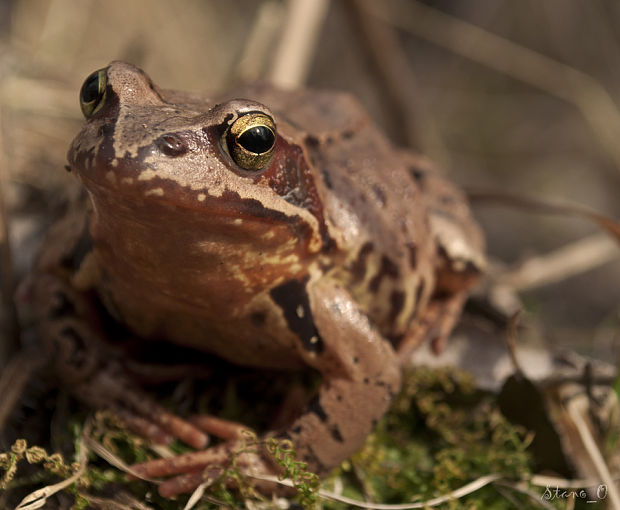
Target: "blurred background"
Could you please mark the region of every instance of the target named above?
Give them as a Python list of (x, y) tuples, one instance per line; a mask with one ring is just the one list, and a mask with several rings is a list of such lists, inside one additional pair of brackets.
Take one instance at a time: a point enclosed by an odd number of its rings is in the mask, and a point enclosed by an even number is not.
[[(213, 1), (113, 0), (0, 0), (0, 185), (4, 197), (2, 279), (5, 307), (12, 285), (26, 272), (44, 227), (75, 182), (63, 169), (69, 144), (82, 123), (77, 94), (86, 75), (117, 58), (142, 67), (160, 87), (212, 94), (240, 81), (265, 80), (291, 87), (315, 87), (345, 90), (357, 96), (396, 144), (424, 152), (439, 163), (454, 180), (474, 194), (480, 190), (531, 195), (545, 202), (570, 202), (591, 208), (611, 218), (620, 218), (620, 5), (616, 0), (469, 0), (304, 1), (264, 0)], [(620, 350), (620, 259), (617, 244), (586, 219), (569, 214), (540, 215), (522, 204), (515, 207), (500, 199), (494, 205), (473, 200), (474, 209), (487, 235), (492, 273), (518, 290), (531, 322), (538, 324), (544, 340), (554, 347), (572, 349), (615, 362)]]

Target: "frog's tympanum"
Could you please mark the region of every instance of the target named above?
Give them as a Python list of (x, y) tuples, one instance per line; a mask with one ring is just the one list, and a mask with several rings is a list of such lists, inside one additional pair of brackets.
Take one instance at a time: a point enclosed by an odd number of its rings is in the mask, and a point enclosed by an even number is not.
[[(191, 424), (126, 388), (97, 353), (104, 340), (101, 311), (141, 341), (165, 341), (204, 351), (241, 366), (288, 370), (315, 369), (323, 378), (315, 396), (288, 425), (270, 435), (290, 439), (298, 456), (315, 473), (326, 474), (357, 450), (399, 389), (401, 365), (413, 347), (426, 339), (440, 345), (451, 331), (482, 264), (482, 238), (462, 194), (423, 158), (394, 148), (358, 104), (347, 94), (315, 91), (280, 91), (265, 85), (247, 87), (212, 101), (192, 94), (159, 89), (142, 70), (119, 61), (87, 77), (79, 96), (86, 124), (70, 146), (68, 170), (81, 181), (89, 199), (74, 205), (65, 217), (53, 227), (29, 281), (34, 299), (41, 304), (37, 322), (59, 365), (59, 371), (77, 395), (99, 407), (112, 407), (152, 438), (180, 438), (197, 451), (134, 466), (135, 471), (150, 477), (168, 477), (158, 490), (166, 496), (193, 490), (201, 481), (205, 466), (225, 463), (239, 441), (235, 426), (210, 416)], [(266, 474), (278, 472), (267, 455), (246, 454), (238, 460), (248, 471)], [(201, 428), (225, 436), (228, 441), (206, 448), (206, 435)]]

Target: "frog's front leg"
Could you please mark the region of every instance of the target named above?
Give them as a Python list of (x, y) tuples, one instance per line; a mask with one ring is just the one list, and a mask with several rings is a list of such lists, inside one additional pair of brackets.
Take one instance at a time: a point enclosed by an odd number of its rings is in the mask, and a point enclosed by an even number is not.
[(340, 285), (327, 281), (322, 281), (308, 289), (312, 315), (318, 335), (317, 346), (304, 351), (306, 362), (322, 372), (324, 379), (319, 392), (303, 414), (296, 420), (287, 432), (291, 438), (301, 459), (307, 462), (311, 470), (323, 476), (358, 450), (376, 423), (386, 412), (394, 395), (400, 388), (400, 365), (389, 341), (382, 337), (348, 293)]
[(95, 409), (110, 409), (116, 414), (134, 431), (158, 443), (167, 443), (177, 438), (196, 448), (204, 447), (207, 441), (206, 435), (196, 427), (170, 413), (141, 392), (127, 376), (117, 354), (107, 347), (98, 318), (98, 313), (88, 295), (76, 289), (66, 280), (52, 273), (33, 273), (21, 287), (22, 299), (29, 301), (33, 307), (38, 335), (49, 359), (53, 360), (56, 373), (72, 394)]
[[(307, 363), (321, 372), (323, 379), (319, 392), (292, 425), (275, 437), (291, 440), (299, 459), (308, 463), (308, 469), (320, 475), (326, 474), (360, 448), (376, 422), (387, 410), (393, 395), (400, 388), (400, 371), (398, 361), (390, 343), (380, 335), (344, 289), (333, 282), (321, 280), (307, 287), (296, 281), (284, 284), (274, 296), (289, 318), (289, 327), (299, 335), (298, 351)], [(160, 459), (133, 466), (137, 472), (149, 477), (179, 475), (161, 483), (159, 493), (168, 497), (193, 490), (209, 473), (205, 470), (227, 461), (231, 452), (241, 447), (240, 443), (233, 441), (203, 451), (190, 453), (170, 459)], [(236, 462), (251, 474), (277, 474), (277, 469), (267, 455), (245, 455)]]

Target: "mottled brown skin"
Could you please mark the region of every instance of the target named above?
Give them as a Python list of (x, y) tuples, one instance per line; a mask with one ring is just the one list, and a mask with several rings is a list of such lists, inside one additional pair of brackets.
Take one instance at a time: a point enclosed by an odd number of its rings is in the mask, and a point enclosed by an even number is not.
[[(426, 337), (439, 342), (448, 335), (459, 315), (463, 301), (482, 264), (482, 238), (462, 195), (422, 158), (396, 150), (377, 129), (350, 95), (312, 91), (285, 92), (265, 86), (248, 87), (215, 101), (157, 88), (143, 71), (123, 62), (113, 62), (106, 70), (105, 102), (76, 137), (68, 153), (70, 168), (88, 190), (88, 204), (79, 204), (54, 228), (30, 280), (34, 295), (47, 302), (39, 316), (50, 345), (61, 345), (70, 337), (95, 357), (100, 333), (87, 316), (93, 313), (87, 296), (94, 293), (113, 317), (143, 341), (164, 340), (208, 351), (240, 365), (293, 370), (312, 366), (324, 379), (315, 399), (279, 436), (289, 438), (310, 469), (324, 475), (358, 449), (399, 388), (401, 357)], [(248, 112), (262, 112), (275, 120), (277, 136), (269, 164), (258, 171), (238, 167), (224, 141), (231, 125)], [(164, 496), (194, 489), (206, 464), (225, 461), (234, 445), (233, 439), (222, 446), (136, 466), (136, 470), (148, 476), (173, 476), (159, 488)], [(163, 434), (181, 436), (197, 448), (205, 443), (199, 430), (170, 424), (157, 406), (139, 411), (133, 411), (158, 424)], [(100, 393), (110, 391), (93, 361), (65, 370), (75, 379), (84, 365), (82, 394), (104, 406)], [(247, 469), (267, 473), (275, 470), (266, 458), (247, 456)]]

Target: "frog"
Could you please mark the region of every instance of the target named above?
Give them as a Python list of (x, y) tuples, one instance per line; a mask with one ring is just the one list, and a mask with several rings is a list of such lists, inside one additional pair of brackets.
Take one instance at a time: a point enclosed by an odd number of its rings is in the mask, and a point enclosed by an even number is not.
[[(121, 365), (106, 349), (106, 321), (120, 325), (141, 343), (165, 342), (208, 353), (239, 366), (290, 372), (312, 370), (321, 376), (317, 391), (289, 422), (263, 436), (289, 441), (297, 456), (313, 472), (323, 477), (358, 450), (391, 404), (412, 351), (426, 340), (440, 350), (460, 317), (464, 303), (484, 269), (484, 238), (464, 195), (426, 157), (394, 146), (350, 93), (321, 90), (282, 90), (265, 83), (242, 86), (211, 99), (198, 94), (159, 88), (143, 70), (129, 63), (115, 61), (87, 77), (80, 91), (80, 104), (86, 123), (70, 145), (67, 168), (85, 190), (51, 228), (25, 286), (36, 310), (36, 325), (61, 377), (77, 397), (97, 408), (111, 408), (124, 421), (157, 443), (178, 439), (193, 447), (188, 453), (132, 465), (132, 475), (164, 479), (157, 490), (166, 498), (194, 490), (216, 466), (224, 466), (241, 443), (246, 426), (207, 415), (193, 421), (176, 415), (127, 382)], [(258, 477), (281, 473), (277, 465), (263, 450), (239, 455), (237, 465)], [(215, 447), (206, 445), (210, 434), (223, 438)]]

